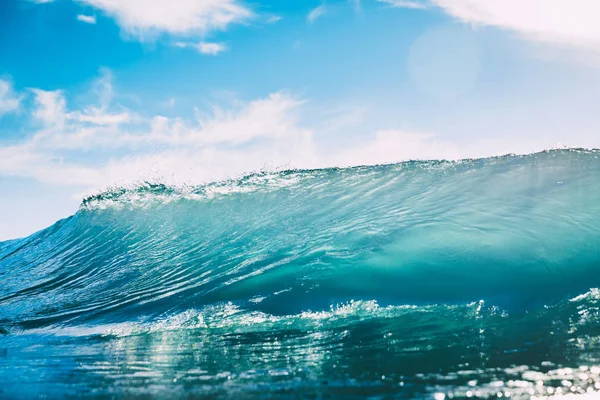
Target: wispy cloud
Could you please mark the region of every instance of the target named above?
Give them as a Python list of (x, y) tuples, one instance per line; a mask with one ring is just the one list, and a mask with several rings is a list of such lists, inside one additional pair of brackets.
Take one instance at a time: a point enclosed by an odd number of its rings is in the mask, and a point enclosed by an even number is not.
[(323, 4), (311, 10), (307, 16), (307, 22), (309, 23), (313, 23), (318, 19), (325, 15), (327, 11), (326, 6)]
[[(120, 130), (120, 126), (132, 122), (136, 119), (136, 115), (121, 106), (111, 104), (112, 96), (111, 74), (104, 70), (102, 75), (94, 83), (92, 92), (97, 96), (99, 102), (77, 110), (69, 110), (64, 92), (60, 90), (54, 91), (47, 91), (39, 89), (31, 89), (34, 96), (34, 106), (30, 112), (34, 122), (41, 123), (43, 127), (35, 133), (26, 145), (28, 149), (45, 152), (49, 151), (53, 152), (63, 149), (88, 149), (98, 146), (107, 146), (115, 137)], [(115, 148), (122, 147), (117, 142)]]
[(5, 80), (0, 79), (0, 117), (5, 114), (16, 111), (19, 109), (22, 98), (22, 96), (17, 95), (14, 91), (10, 82)]
[(166, 33), (170, 34), (185, 35), (205, 34), (217, 30), (224, 30), (234, 23), (241, 23), (253, 17), (254, 13), (238, 0), (172, 0), (168, 1), (160, 0), (78, 0), (79, 2), (93, 7), (116, 19), (119, 25), (128, 33), (142, 40)]
[(451, 16), (463, 22), (486, 26), (492, 26), (516, 32), (533, 41), (551, 43), (576, 47), (580, 49), (596, 52), (600, 52), (600, 26), (597, 22), (597, 17), (600, 13), (600, 2), (593, 0), (480, 0), (378, 0), (395, 7), (420, 8), (435, 7), (442, 10)]
[(271, 16), (267, 16), (266, 19), (265, 19), (267, 23), (272, 24), (276, 23), (282, 20), (282, 17), (278, 15), (269, 15)]
[(424, 9), (428, 7), (427, 0), (378, 0), (379, 2), (387, 4), (393, 7), (398, 7), (416, 9)]
[(55, 91), (47, 91), (39, 89), (31, 89), (35, 96), (36, 107), (33, 111), (33, 117), (47, 125), (62, 125), (66, 116), (66, 101), (64, 97), (63, 92), (59, 90)]
[(77, 20), (81, 21), (82, 22), (90, 24), (96, 24), (96, 18), (95, 16), (91, 16), (80, 14), (78, 15), (77, 16)]
[(215, 105), (203, 111), (197, 110), (195, 119), (137, 114), (114, 103), (110, 72), (105, 71), (93, 88), (99, 102), (79, 109), (70, 109), (64, 91), (33, 90), (36, 102), (30, 113), (35, 120), (43, 123), (22, 142), (0, 147), (0, 176), (29, 177), (48, 184), (95, 188), (128, 184), (150, 179), (163, 180), (167, 183), (197, 183), (220, 179), (270, 166), (308, 168), (394, 162), (412, 159), (447, 159), (539, 150), (540, 143), (529, 145), (522, 140), (475, 142), (463, 145), (442, 139), (433, 133), (399, 129), (390, 129), (367, 132), (359, 139), (333, 147), (316, 139), (316, 132), (344, 131), (348, 125), (357, 125), (363, 116), (354, 109), (334, 110), (335, 121), (328, 118), (325, 124), (307, 126), (302, 117), (306, 101), (281, 91), (249, 102), (237, 102), (224, 106)]
[[(21, 144), (0, 148), (0, 175), (8, 175), (30, 177), (49, 184), (100, 187), (120, 182), (135, 182), (157, 173), (179, 175), (178, 179), (192, 178), (187, 172), (192, 171), (195, 179), (214, 179), (223, 178), (230, 174), (263, 167), (267, 159), (281, 165), (297, 157), (305, 157), (309, 154), (306, 146), (311, 144), (311, 132), (297, 125), (296, 114), (301, 101), (281, 92), (230, 108), (213, 107), (205, 113), (198, 112), (196, 121), (157, 115), (134, 119), (124, 117), (129, 114), (111, 112), (95, 105), (79, 110), (68, 110), (63, 91), (46, 91), (35, 89), (36, 105), (31, 114), (37, 120), (44, 122), (44, 126)], [(111, 157), (108, 165), (68, 158), (74, 150), (110, 154), (116, 149), (136, 149), (135, 156)], [(122, 123), (129, 123), (125, 129)]]
[(227, 46), (223, 43), (209, 42), (202, 41), (197, 43), (185, 42), (176, 42), (175, 46), (182, 48), (193, 48), (202, 54), (206, 55), (210, 55), (214, 56), (227, 50)]

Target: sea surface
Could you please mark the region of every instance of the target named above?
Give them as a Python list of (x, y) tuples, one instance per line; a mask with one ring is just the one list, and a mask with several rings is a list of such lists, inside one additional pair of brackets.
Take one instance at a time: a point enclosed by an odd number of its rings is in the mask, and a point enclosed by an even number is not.
[(418, 161), (379, 166), (255, 173), (238, 179), (197, 186), (176, 187), (155, 183), (113, 189), (84, 199), (77, 213), (27, 238), (0, 243), (0, 399), (124, 398), (135, 399), (246, 398), (334, 399), (338, 398), (411, 399), (600, 399), (600, 203), (600, 151), (565, 149), (528, 155), (457, 161)]

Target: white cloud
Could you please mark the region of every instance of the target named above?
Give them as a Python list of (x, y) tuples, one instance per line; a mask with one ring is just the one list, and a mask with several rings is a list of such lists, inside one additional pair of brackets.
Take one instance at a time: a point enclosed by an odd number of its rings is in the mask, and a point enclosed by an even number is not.
[[(265, 98), (238, 104), (231, 108), (214, 107), (206, 114), (198, 113), (198, 120), (190, 121), (157, 115), (133, 121), (134, 126), (125, 130), (118, 124), (108, 125), (92, 124), (74, 116), (89, 115), (84, 111), (67, 112), (61, 92), (39, 92), (42, 109), (37, 111), (40, 119), (54, 122), (62, 116), (64, 124), (58, 129), (52, 126), (40, 130), (29, 140), (19, 145), (0, 147), (0, 174), (33, 178), (41, 182), (54, 185), (102, 188), (113, 185), (126, 185), (146, 180), (155, 180), (177, 184), (194, 184), (222, 179), (267, 167), (281, 167), (310, 168), (388, 163), (412, 159), (450, 159), (523, 150), (519, 142), (474, 143), (465, 147), (438, 138), (435, 134), (400, 130), (382, 130), (367, 138), (331, 148), (318, 143), (314, 133), (329, 128), (310, 129), (301, 122), (303, 102), (283, 93), (275, 93)], [(104, 163), (68, 158), (74, 150), (104, 152), (109, 159)], [(135, 147), (135, 153), (113, 151)]]
[(68, 115), (68, 117), (79, 121), (97, 125), (116, 125), (130, 122), (132, 118), (128, 112), (114, 113), (109, 113), (97, 107), (90, 107), (81, 112), (75, 112)]
[(388, 4), (393, 7), (398, 7), (416, 9), (424, 9), (428, 7), (428, 4), (423, 0), (378, 0), (379, 2)]
[(282, 20), (282, 17), (278, 15), (272, 15), (267, 17), (266, 17), (265, 21), (270, 24), (273, 24), (278, 22)]
[(438, 0), (417, 1), (391, 0), (377, 0), (399, 7), (423, 8), (428, 6), (440, 8), (453, 17), (467, 23), (498, 27), (516, 32), (531, 40), (572, 46), (595, 51), (600, 51), (600, 25), (597, 21), (597, 17), (600, 13), (600, 2), (593, 0)]
[(310, 23), (314, 23), (314, 22), (325, 14), (327, 10), (324, 4), (321, 5), (311, 10), (307, 16), (307, 22)]
[(30, 149), (47, 151), (48, 150), (77, 149), (88, 150), (95, 147), (118, 147), (122, 145), (117, 142), (120, 134), (120, 125), (134, 122), (138, 118), (123, 106), (112, 106), (113, 92), (111, 81), (112, 77), (109, 71), (102, 71), (101, 77), (94, 81), (91, 92), (98, 98), (98, 104), (89, 105), (81, 109), (72, 111), (68, 109), (66, 99), (63, 91), (46, 91), (39, 89), (31, 89), (35, 96), (35, 107), (32, 111), (33, 118), (43, 123), (44, 127), (36, 133), (28, 143)]
[(94, 81), (92, 85), (92, 91), (98, 100), (98, 105), (91, 105), (81, 110), (75, 111), (67, 114), (67, 119), (98, 125), (112, 125), (130, 122), (134, 116), (126, 109), (120, 106), (118, 112), (109, 112), (108, 110), (114, 99), (112, 80), (112, 74), (110, 70), (105, 69), (101, 69), (99, 78)]
[[(13, 175), (33, 178), (48, 184), (102, 187), (117, 183), (129, 183), (159, 175), (198, 180), (223, 178), (232, 173), (238, 173), (263, 167), (270, 161), (280, 165), (293, 160), (307, 159), (311, 153), (308, 149), (312, 144), (311, 131), (297, 125), (297, 113), (300, 102), (287, 95), (279, 93), (247, 103), (242, 103), (231, 109), (215, 107), (195, 121), (185, 121), (178, 118), (155, 116), (136, 121), (137, 125), (129, 130), (123, 129), (118, 125), (102, 125), (83, 117), (91, 114), (85, 110), (67, 111), (64, 93), (36, 90), (38, 105), (34, 113), (37, 118), (46, 122), (47, 126), (35, 133), (33, 137), (20, 145), (0, 148), (0, 175)], [(110, 157), (106, 164), (70, 160), (68, 151), (106, 151), (124, 148), (136, 148), (136, 156)]]
[[(182, 182), (198, 182), (220, 179), (269, 166), (282, 166), (290, 163), (295, 166), (315, 167), (323, 164), (323, 158), (313, 138), (313, 131), (299, 123), (303, 101), (284, 93), (275, 93), (263, 98), (248, 102), (237, 102), (227, 107), (214, 106), (203, 112), (198, 111), (194, 121), (156, 115), (143, 118), (131, 118), (129, 111), (114, 112), (109, 72), (105, 72), (93, 87), (101, 105), (91, 105), (78, 110), (69, 110), (64, 92), (33, 89), (36, 105), (32, 114), (35, 119), (44, 122), (44, 126), (21, 144), (0, 148), (0, 175), (28, 177), (48, 184), (97, 188), (117, 184), (126, 184), (154, 178)], [(71, 156), (85, 151), (89, 160)], [(98, 154), (104, 154), (105, 162), (98, 162)], [(127, 121), (126, 129), (121, 125)]]
[(103, 175), (99, 169), (65, 162), (62, 158), (49, 154), (36, 151), (30, 146), (26, 145), (24, 146), (17, 146), (0, 148), (0, 175), (5, 175), (33, 178), (37, 181), (57, 186), (87, 186), (92, 183), (97, 184), (103, 182)]
[(36, 108), (33, 112), (33, 117), (49, 125), (62, 125), (66, 116), (66, 101), (64, 97), (63, 92), (59, 90), (55, 91), (46, 91), (38, 89), (31, 89), (35, 95)]
[(193, 48), (202, 54), (209, 55), (216, 55), (227, 50), (227, 46), (223, 43), (207, 42), (202, 41), (197, 43), (182, 42), (178, 42), (174, 45), (181, 48)]
[(181, 35), (196, 34), (203, 34), (216, 30), (224, 30), (231, 24), (244, 22), (253, 17), (253, 12), (236, 0), (96, 0), (78, 0), (79, 2), (96, 8), (115, 18), (120, 26), (129, 33), (141, 39), (165, 33)]
[(0, 79), (0, 117), (5, 114), (16, 111), (18, 110), (22, 99), (22, 97), (15, 94), (13, 89), (11, 83), (5, 80)]
[(90, 24), (96, 24), (96, 18), (95, 16), (91, 16), (80, 14), (78, 15), (77, 16), (77, 20), (81, 21), (82, 22)]
[[(0, 176), (15, 176), (31, 178), (47, 184), (99, 189), (113, 185), (125, 185), (147, 180), (159, 180), (165, 183), (194, 184), (221, 179), (267, 167), (282, 167), (310, 168), (387, 163), (415, 159), (450, 159), (536, 151), (553, 145), (532, 137), (529, 142), (518, 135), (502, 139), (486, 138), (463, 144), (440, 137), (434, 133), (408, 129), (361, 130), (360, 135), (348, 136), (348, 126), (360, 126), (364, 114), (356, 107), (334, 109), (315, 125), (308, 126), (301, 116), (311, 108), (304, 101), (285, 93), (277, 93), (247, 102), (233, 101), (226, 106), (214, 106), (202, 112), (198, 110), (195, 119), (171, 118), (160, 115), (141, 116), (115, 103), (109, 72), (105, 71), (93, 86), (93, 92), (99, 99), (98, 104), (91, 104), (78, 109), (69, 109), (64, 92), (35, 89), (35, 106), (31, 116), (45, 124), (20, 144), (0, 147)], [(594, 147), (599, 142), (595, 139), (583, 145)]]

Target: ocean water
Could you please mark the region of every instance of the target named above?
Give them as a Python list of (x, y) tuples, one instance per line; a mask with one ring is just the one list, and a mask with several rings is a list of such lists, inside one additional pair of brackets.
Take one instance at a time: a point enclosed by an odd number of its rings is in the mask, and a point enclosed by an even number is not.
[(185, 188), (150, 183), (131, 188), (118, 188), (84, 199), (77, 214), (27, 238), (0, 243), (0, 399), (107, 398), (418, 398), (439, 400), (452, 398), (587, 399), (600, 397), (600, 290), (600, 222), (600, 152), (574, 149), (455, 162), (433, 161), (353, 168), (258, 173), (235, 180)]

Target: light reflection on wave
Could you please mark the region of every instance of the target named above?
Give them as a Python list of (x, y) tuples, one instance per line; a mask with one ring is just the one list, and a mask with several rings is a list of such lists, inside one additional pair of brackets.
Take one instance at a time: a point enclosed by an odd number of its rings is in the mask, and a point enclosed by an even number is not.
[(578, 395), (600, 395), (600, 296), (597, 289), (586, 294), (533, 313), (510, 314), (480, 302), (461, 306), (379, 306), (375, 301), (356, 301), (332, 307), (329, 311), (309, 312), (285, 316), (269, 315), (228, 303), (192, 310), (156, 321), (81, 328), (77, 329), (54, 327), (11, 334), (0, 341), (6, 352), (0, 359), (0, 381), (4, 382), (4, 393), (19, 396), (22, 385), (29, 380), (36, 393), (57, 390), (56, 382), (70, 382), (59, 394), (129, 397), (187, 398), (191, 396), (273, 398), (379, 396), (397, 398), (506, 398), (523, 399)]

